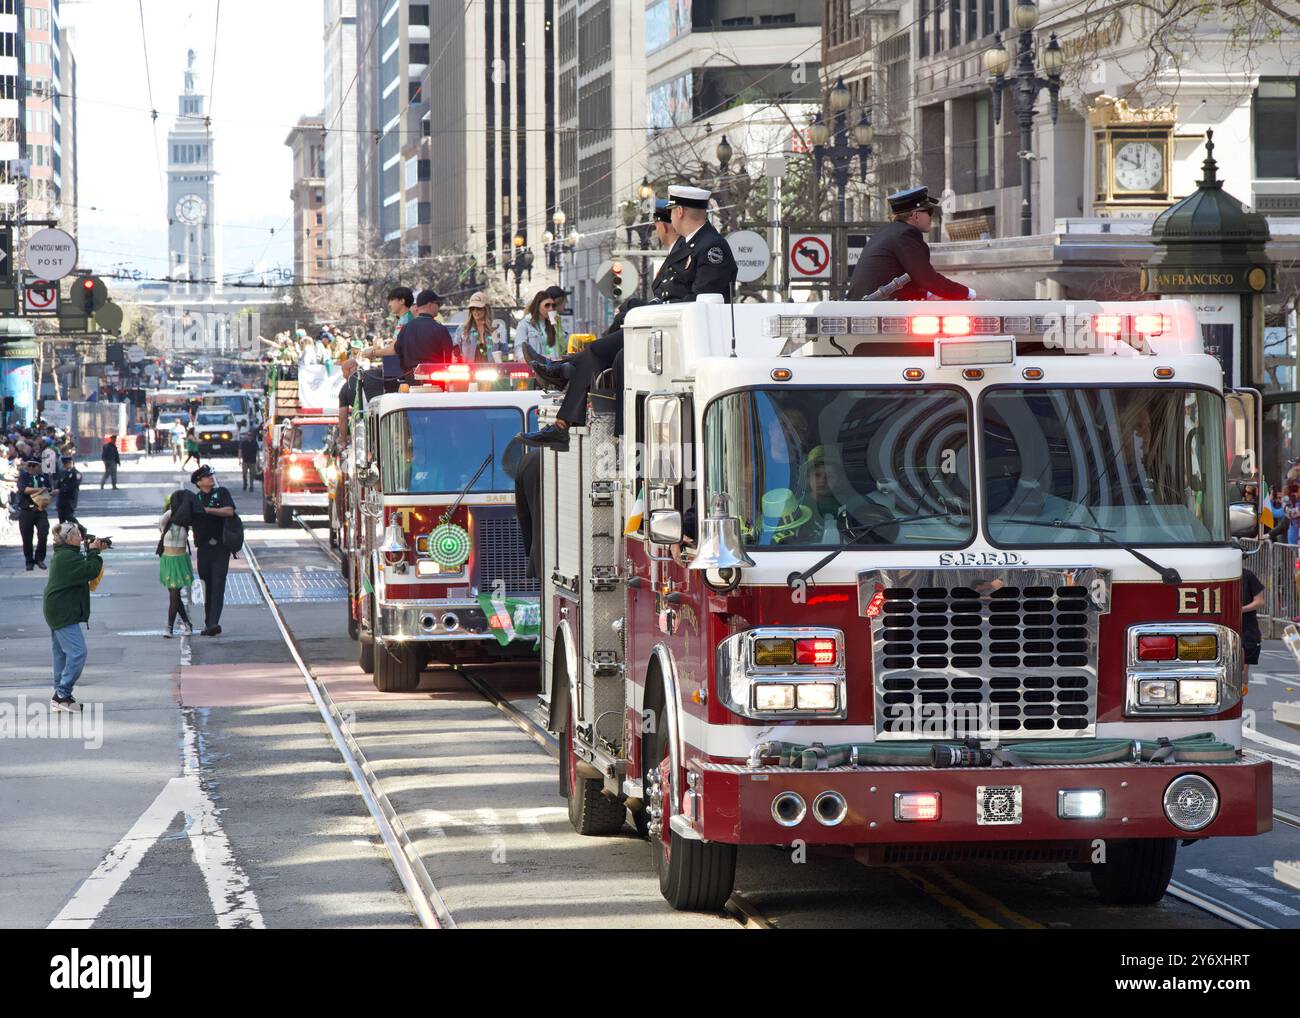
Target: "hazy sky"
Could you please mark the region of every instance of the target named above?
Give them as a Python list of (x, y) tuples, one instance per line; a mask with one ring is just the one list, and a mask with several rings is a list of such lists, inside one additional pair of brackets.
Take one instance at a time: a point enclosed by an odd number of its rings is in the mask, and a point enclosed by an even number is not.
[(283, 141), (300, 115), (320, 113), (323, 100), (323, 6), (320, 0), (220, 0), (220, 25), (215, 35), (218, 0), (143, 0), (144, 30), (156, 123), (151, 122), (139, 0), (63, 0), (61, 23), (72, 30), (73, 52), (77, 62), (79, 227), (80, 263), (107, 273), (119, 264), (157, 277), (167, 268), (166, 135), (174, 124), (188, 48), (196, 50), (199, 90), (209, 93), (217, 171), (216, 218), (222, 229), (222, 272), (229, 274), (260, 264), (292, 267), (291, 208), (291, 154)]

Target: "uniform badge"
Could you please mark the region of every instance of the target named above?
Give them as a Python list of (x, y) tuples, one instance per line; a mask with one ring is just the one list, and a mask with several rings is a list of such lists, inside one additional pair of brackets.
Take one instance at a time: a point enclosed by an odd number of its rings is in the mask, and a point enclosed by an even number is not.
[(723, 252), (717, 247), (713, 247), (708, 250), (706, 256), (709, 263), (715, 265), (721, 265), (724, 260)]

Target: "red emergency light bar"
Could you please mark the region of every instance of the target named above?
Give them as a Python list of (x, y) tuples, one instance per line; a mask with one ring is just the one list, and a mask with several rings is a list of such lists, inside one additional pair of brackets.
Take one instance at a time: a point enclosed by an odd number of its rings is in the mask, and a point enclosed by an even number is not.
[(516, 362), (500, 363), (485, 363), (452, 362), (448, 363), (420, 363), (413, 369), (412, 378), (416, 384), (430, 384), (437, 383), (449, 388), (469, 385), (475, 383), (482, 385), (496, 385), (503, 382), (510, 388), (520, 388), (519, 384), (532, 379), (532, 372), (526, 364)]

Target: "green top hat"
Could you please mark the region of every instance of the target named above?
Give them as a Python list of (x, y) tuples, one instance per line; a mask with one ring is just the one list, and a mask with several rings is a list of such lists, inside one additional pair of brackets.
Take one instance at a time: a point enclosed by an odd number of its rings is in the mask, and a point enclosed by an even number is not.
[(763, 532), (776, 536), (788, 534), (797, 530), (807, 524), (812, 519), (812, 510), (810, 506), (799, 503), (793, 491), (788, 488), (778, 488), (765, 493), (762, 499)]

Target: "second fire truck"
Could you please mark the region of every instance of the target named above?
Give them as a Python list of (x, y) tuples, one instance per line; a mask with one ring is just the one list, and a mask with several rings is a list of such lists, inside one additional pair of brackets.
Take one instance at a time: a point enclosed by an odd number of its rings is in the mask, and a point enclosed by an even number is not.
[(543, 452), (543, 703), (561, 746), (559, 782), (574, 828), (586, 835), (614, 834), (630, 818), (648, 839), (663, 895), (677, 909), (719, 909), (731, 892), (739, 845), (850, 846), (864, 863), (994, 860), (1083, 864), (1108, 903), (1152, 902), (1165, 893), (1180, 841), (1259, 834), (1270, 829), (1271, 765), (1242, 750), (1241, 557), (1231, 537), (1254, 532), (1256, 510), (1229, 490), (1253, 461), (1258, 416), (1250, 392), (1227, 394), (1187, 303), (926, 302), (729, 305), (701, 301), (634, 310), (626, 320), (624, 437), (615, 438), (609, 393), (594, 392), (588, 426), (570, 428), (568, 449)]
[(414, 690), (427, 662), (459, 664), (534, 657), (536, 650), (539, 580), (530, 577), (515, 513), (514, 455), (523, 449), (510, 443), (521, 431), (535, 427), (538, 392), (509, 388), (532, 377), (523, 364), (455, 364), (417, 368), (415, 383), (373, 398), (355, 420), (342, 453), (340, 540), (350, 589), (348, 631), (359, 643), (359, 662), (381, 692)]

